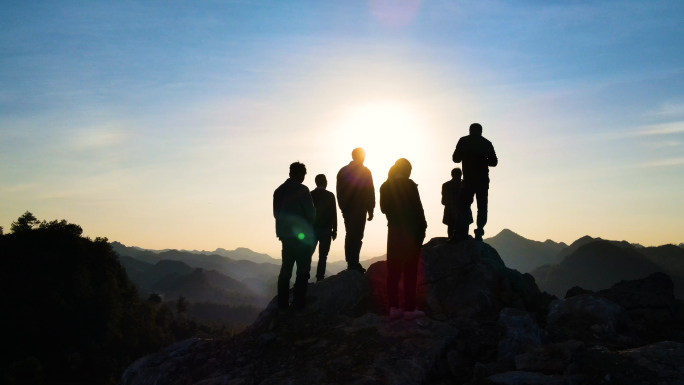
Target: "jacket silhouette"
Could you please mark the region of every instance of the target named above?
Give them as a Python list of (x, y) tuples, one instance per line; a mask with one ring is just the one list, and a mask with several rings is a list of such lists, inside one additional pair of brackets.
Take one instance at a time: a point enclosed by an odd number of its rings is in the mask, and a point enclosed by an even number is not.
[(359, 210), (372, 213), (375, 207), (375, 193), (371, 171), (361, 163), (356, 161), (351, 161), (348, 165), (343, 167), (337, 174), (337, 197), (339, 206), (343, 214), (349, 212)]
[(366, 215), (368, 215), (368, 221), (372, 220), (375, 206), (375, 195), (373, 181), (370, 170), (363, 165), (365, 158), (365, 151), (361, 148), (357, 148), (352, 153), (353, 161), (339, 171), (337, 175), (337, 195), (338, 203), (343, 215), (346, 233), (345, 238), (345, 259), (349, 269), (356, 270), (363, 273), (365, 270), (360, 263), (360, 255), (366, 222)]
[(456, 215), (458, 211), (458, 204), (460, 196), (461, 186), (461, 180), (453, 179), (443, 183), (441, 193), (441, 202), (444, 206), (444, 210), (442, 223), (452, 227), (456, 222)]
[(395, 163), (388, 176), (388, 180), (380, 186), (380, 209), (386, 215), (388, 223), (387, 254), (387, 267), (388, 271), (387, 282), (388, 301), (391, 318), (393, 310), (400, 307), (398, 292), (399, 280), (403, 274), (404, 280), (404, 311), (411, 313), (415, 311), (415, 302), (418, 266), (421, 248), (425, 235), (427, 225), (422, 204), (416, 183), (409, 179), (411, 166), (407, 160), (402, 158)]
[[(333, 237), (336, 237), (337, 231), (337, 211), (335, 195), (323, 187), (318, 187), (311, 192), (316, 212), (316, 219), (314, 223), (314, 227), (315, 239), (319, 249), (319, 257), (316, 274), (317, 281), (324, 279), (326, 270), (327, 258)], [(323, 178), (326, 186), (328, 182)]]
[(489, 167), (495, 167), (498, 163), (498, 159), (494, 150), (492, 143), (481, 135), (471, 134), (470, 135), (460, 138), (453, 154), (452, 158), (455, 163), (462, 163), (463, 179), (464, 183), (474, 183), (480, 185), (489, 183)]
[(293, 305), (294, 309), (301, 309), (305, 306), (308, 281), (310, 277), (311, 258), (314, 250), (315, 240), (313, 225), (316, 213), (309, 190), (302, 182), (305, 178), (306, 170), (303, 164), (297, 162), (290, 165), (290, 178), (275, 190), (273, 197), (273, 212), (276, 222), (276, 233), (282, 244), (282, 263), (277, 283), (277, 301), (280, 309), (285, 311), (289, 306), (289, 288), (294, 266), (297, 265), (296, 279), (294, 284)]
[(427, 226), (424, 211), (416, 183), (407, 177), (398, 176), (383, 183), (380, 188), (380, 204), (381, 212), (386, 215), (389, 229), (400, 229), (415, 240), (424, 239)]
[(316, 217), (313, 226), (315, 231), (322, 230), (326, 230), (331, 232), (337, 232), (337, 207), (335, 195), (331, 192), (322, 188), (316, 188), (310, 192), (316, 211)]
[(463, 180), (459, 202), (456, 235), (453, 241), (457, 241), (467, 238), (468, 228), (472, 215), (471, 206), (475, 197), (477, 198), (477, 227), (475, 234), (477, 239), (481, 241), (484, 234), (484, 227), (487, 221), (489, 178), (489, 167), (495, 167), (499, 162), (491, 142), (482, 136), (482, 125), (475, 123), (470, 126), (470, 135), (460, 138), (452, 157), (453, 161), (457, 163), (462, 162)]
[(275, 190), (273, 202), (273, 214), (276, 220), (276, 235), (280, 238), (286, 237), (302, 238), (313, 237), (313, 226), (316, 216), (316, 211), (308, 187), (297, 181), (292, 178), (288, 178), (284, 183)]

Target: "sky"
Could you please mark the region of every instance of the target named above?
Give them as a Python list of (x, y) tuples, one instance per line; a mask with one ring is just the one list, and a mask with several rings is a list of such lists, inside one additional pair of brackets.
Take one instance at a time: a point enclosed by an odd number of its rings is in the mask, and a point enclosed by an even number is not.
[[(64, 219), (82, 226), (86, 235), (151, 249), (233, 249), (242, 246), (277, 257), (281, 254), (272, 213), (272, 192), (287, 179), (289, 163), (300, 161), (307, 165), (306, 186), (314, 188), (314, 175), (326, 174), (333, 192), (336, 172), (351, 160), (351, 149), (364, 146), (377, 190), (396, 158), (409, 158), (427, 215), (427, 238), (446, 235), (440, 200), (441, 184), (449, 179), (455, 144), (473, 122), (481, 123), (499, 158), (499, 166), (490, 170), (489, 217), (485, 238), (508, 228), (530, 239), (570, 242), (584, 235), (655, 245), (684, 242), (684, 1), (454, 1), (382, 0), (360, 1), (108, 1), (7, 1), (0, 2), (0, 225), (6, 230), (27, 209), (41, 219)], [(378, 210), (366, 229), (361, 259), (385, 254), (387, 220)], [(340, 217), (340, 237), (332, 245), (330, 260), (343, 259), (344, 227)]]

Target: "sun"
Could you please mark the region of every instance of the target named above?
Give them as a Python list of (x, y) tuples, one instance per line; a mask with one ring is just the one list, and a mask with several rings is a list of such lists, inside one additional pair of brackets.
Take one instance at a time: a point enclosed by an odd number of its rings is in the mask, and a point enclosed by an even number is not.
[(335, 145), (338, 151), (347, 161), (351, 160), (351, 151), (357, 147), (365, 148), (367, 155), (365, 165), (372, 170), (377, 179), (384, 179), (389, 169), (398, 158), (406, 158), (413, 163), (421, 161), (424, 157), (427, 128), (421, 113), (409, 103), (392, 101), (376, 101), (354, 106), (343, 112), (334, 126), (334, 133)]

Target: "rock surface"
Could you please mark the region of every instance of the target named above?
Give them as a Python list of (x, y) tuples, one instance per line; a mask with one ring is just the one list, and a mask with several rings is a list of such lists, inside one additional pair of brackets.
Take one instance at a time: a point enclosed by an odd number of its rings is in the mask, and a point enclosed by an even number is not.
[[(455, 245), (447, 244), (442, 237), (424, 244), (418, 291), (419, 306), (429, 315), (415, 320), (390, 320), (386, 314), (386, 263), (374, 263), (365, 275), (352, 271), (345, 271), (309, 286), (305, 311), (280, 313), (274, 299), (246, 332), (226, 340), (187, 340), (168, 347), (155, 354), (138, 360), (127, 369), (121, 380), (121, 385), (178, 385), (361, 384), (586, 384), (610, 383), (681, 384), (684, 377), (681, 364), (684, 360), (684, 325), (675, 315), (681, 304), (671, 302), (666, 295), (649, 296), (651, 288), (668, 291), (662, 277), (656, 277), (646, 284), (621, 283), (614, 293), (624, 293), (617, 296), (576, 290), (578, 295), (551, 303), (554, 298), (539, 291), (532, 277), (507, 268), (495, 250), (486, 244), (471, 240)], [(644, 326), (641, 318), (631, 316), (640, 309), (667, 309), (671, 322), (668, 326), (673, 341), (663, 342), (632, 335), (632, 331)]]
[(583, 294), (569, 298), (552, 302), (547, 317), (547, 328), (553, 340), (582, 339), (589, 339), (593, 337), (598, 340), (614, 340), (620, 336), (628, 336), (630, 332), (629, 324), (631, 320), (626, 310), (619, 305), (602, 297), (592, 294)]

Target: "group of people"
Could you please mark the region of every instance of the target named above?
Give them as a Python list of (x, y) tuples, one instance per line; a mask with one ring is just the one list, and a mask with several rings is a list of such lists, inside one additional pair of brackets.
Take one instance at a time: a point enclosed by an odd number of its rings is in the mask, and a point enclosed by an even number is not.
[[(352, 161), (338, 172), (336, 180), (337, 204), (335, 195), (327, 189), (327, 177), (321, 173), (315, 177), (316, 188), (311, 192), (303, 183), (307, 172), (305, 164), (297, 162), (291, 164), (289, 178), (274, 191), (273, 211), (276, 222), (276, 234), (282, 244), (282, 264), (278, 280), (278, 305), (282, 312), (289, 308), (289, 287), (294, 265), (297, 265), (292, 306), (295, 310), (304, 309), (313, 253), (318, 244), (319, 259), (316, 275), (316, 281), (324, 280), (327, 257), (331, 243), (337, 236), (337, 205), (341, 210), (346, 231), (344, 250), (348, 269), (366, 273), (360, 262), (360, 253), (366, 222), (374, 219), (375, 191), (371, 171), (363, 165), (366, 153), (361, 147), (352, 150)], [(417, 185), (411, 178), (412, 164), (402, 157), (390, 168), (387, 179), (380, 187), (380, 208), (388, 222), (387, 253), (387, 292), (391, 318), (415, 319), (426, 314), (416, 308), (416, 287), (420, 251), (426, 232), (427, 224)], [(473, 219), (470, 207), (476, 197), (478, 209), (475, 236), (481, 241), (486, 223), (489, 183), (488, 168), (496, 166), (498, 161), (492, 144), (482, 136), (482, 125), (475, 123), (470, 126), (470, 135), (460, 138), (453, 156), (453, 162), (462, 163), (463, 172), (457, 168), (452, 171), (452, 179), (442, 186), (442, 203), (445, 207), (443, 221), (448, 227), (449, 243), (458, 243), (468, 238), (468, 228)], [(398, 287), (402, 274), (404, 281), (404, 307), (400, 306)]]

